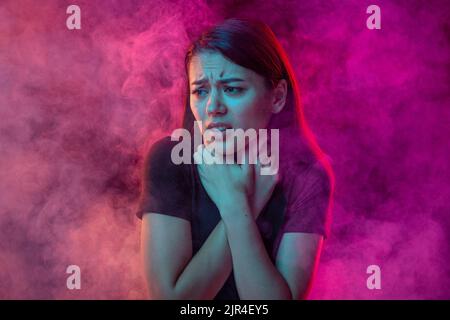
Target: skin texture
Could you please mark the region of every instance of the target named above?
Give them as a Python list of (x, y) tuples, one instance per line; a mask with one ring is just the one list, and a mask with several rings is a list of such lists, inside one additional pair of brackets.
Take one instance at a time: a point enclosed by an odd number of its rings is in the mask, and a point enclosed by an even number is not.
[[(144, 263), (151, 299), (213, 299), (233, 269), (240, 299), (301, 299), (306, 297), (321, 250), (322, 240), (321, 235), (302, 233), (285, 233), (282, 237), (275, 265), (270, 260), (255, 221), (265, 204), (269, 200), (277, 180), (276, 176), (266, 176), (258, 174), (259, 164), (251, 165), (247, 161), (243, 164), (196, 164), (204, 188), (219, 210), (222, 219), (193, 258), (192, 254), (190, 222), (182, 219), (155, 213), (144, 214), (141, 237)], [(287, 92), (287, 81), (281, 80), (275, 88), (267, 89), (261, 76), (226, 59), (220, 53), (206, 52), (193, 57), (189, 67), (189, 80), (191, 84), (191, 109), (197, 121), (202, 121), (202, 133), (210, 122), (226, 122), (234, 128), (249, 129), (265, 128), (272, 113), (280, 112), (284, 106)], [(209, 148), (201, 146), (193, 156), (198, 160), (212, 157)], [(223, 79), (238, 78), (243, 80), (224, 83)]]

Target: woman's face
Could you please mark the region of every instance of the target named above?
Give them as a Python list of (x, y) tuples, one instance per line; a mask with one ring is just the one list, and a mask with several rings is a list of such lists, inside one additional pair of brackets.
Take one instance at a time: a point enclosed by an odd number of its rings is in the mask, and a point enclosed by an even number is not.
[[(258, 133), (258, 129), (266, 128), (273, 110), (272, 91), (267, 88), (263, 77), (251, 70), (238, 65), (225, 58), (221, 53), (208, 51), (193, 56), (189, 65), (190, 106), (195, 119), (203, 123), (200, 129), (203, 135), (210, 124), (219, 124), (219, 131), (228, 128), (245, 130), (254, 128)], [(226, 135), (223, 133), (223, 139), (226, 147)]]

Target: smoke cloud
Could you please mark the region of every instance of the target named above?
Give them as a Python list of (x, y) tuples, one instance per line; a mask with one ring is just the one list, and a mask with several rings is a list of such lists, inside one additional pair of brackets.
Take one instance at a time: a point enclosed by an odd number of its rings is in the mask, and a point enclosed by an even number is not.
[[(450, 299), (450, 234), (450, 179), (448, 138), (450, 133), (449, 57), (450, 53), (449, 3), (444, 1), (378, 0), (374, 3), (359, 1), (221, 1), (219, 5), (209, 1), (60, 1), (4, 0), (0, 5), (0, 299), (144, 299), (147, 295), (139, 257), (139, 221), (134, 215), (139, 195), (143, 155), (154, 141), (179, 127), (183, 110), (184, 55), (190, 41), (205, 27), (231, 17), (259, 18), (271, 26), (291, 58), (301, 87), (306, 117), (323, 149), (331, 157), (336, 179), (332, 233), (326, 242), (311, 297), (315, 299)], [(366, 268), (373, 263), (381, 267), (381, 290), (368, 290)], [(368, 30), (366, 7), (376, 3), (381, 9), (381, 30)], [(81, 30), (68, 30), (66, 8), (73, 3), (81, 8)], [(66, 268), (73, 264), (81, 267), (81, 290), (68, 290)]]

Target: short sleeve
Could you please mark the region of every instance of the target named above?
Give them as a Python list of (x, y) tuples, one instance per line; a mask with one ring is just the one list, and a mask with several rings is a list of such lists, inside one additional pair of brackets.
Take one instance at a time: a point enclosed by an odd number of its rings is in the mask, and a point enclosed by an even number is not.
[(314, 233), (322, 235), (326, 238), (329, 236), (329, 231), (331, 219), (332, 190), (330, 176), (319, 162), (305, 166), (294, 166), (291, 168), (288, 176), (290, 177), (286, 213), (282, 231), (284, 232), (291, 232)]
[(143, 214), (151, 212), (168, 215), (185, 219), (190, 221), (191, 213), (191, 189), (189, 185), (188, 164), (182, 164), (176, 165), (171, 160), (171, 149), (177, 142), (170, 141), (170, 137), (166, 137), (153, 144), (145, 158), (142, 179), (142, 184), (141, 193), (136, 214), (139, 219), (142, 219)]

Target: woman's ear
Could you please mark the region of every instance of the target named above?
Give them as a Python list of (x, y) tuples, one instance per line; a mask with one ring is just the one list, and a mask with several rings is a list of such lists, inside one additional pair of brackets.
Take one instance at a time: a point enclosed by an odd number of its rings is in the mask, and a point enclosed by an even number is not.
[(286, 102), (287, 92), (287, 82), (285, 79), (281, 79), (273, 90), (272, 101), (272, 113), (276, 114), (280, 112), (284, 107)]

